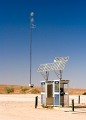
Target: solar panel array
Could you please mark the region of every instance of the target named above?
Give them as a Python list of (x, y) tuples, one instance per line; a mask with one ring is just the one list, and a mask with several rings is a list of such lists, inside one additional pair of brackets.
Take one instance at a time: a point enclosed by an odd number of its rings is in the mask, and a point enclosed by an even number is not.
[(55, 57), (54, 62), (53, 63), (43, 64), (40, 65), (37, 71), (39, 72), (52, 71), (60, 70), (64, 70), (65, 65), (67, 62), (69, 58), (70, 57)]

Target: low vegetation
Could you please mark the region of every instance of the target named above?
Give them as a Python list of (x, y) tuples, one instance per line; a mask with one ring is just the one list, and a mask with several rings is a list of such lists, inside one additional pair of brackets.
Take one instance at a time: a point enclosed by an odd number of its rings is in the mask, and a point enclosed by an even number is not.
[(5, 90), (5, 92), (9, 94), (9, 93), (13, 93), (14, 92), (14, 88), (10, 87), (6, 87)]
[[(41, 88), (39, 87), (32, 87), (26, 86), (12, 85), (0, 85), (0, 94), (39, 94), (41, 92)], [(72, 95), (86, 95), (86, 89), (81, 89), (73, 88), (69, 88), (69, 94)], [(66, 89), (65, 88), (65, 90), (66, 90)]]
[(34, 87), (24, 86), (10, 85), (11, 86), (7, 85), (0, 85), (0, 94), (39, 94), (41, 90), (40, 87)]
[(39, 94), (40, 93), (40, 89), (36, 87), (37, 88), (31, 88), (29, 91), (29, 93), (34, 94)]
[(86, 92), (85, 92), (81, 95), (86, 95)]
[(29, 89), (30, 88), (24, 87), (20, 87), (20, 93), (26, 93)]

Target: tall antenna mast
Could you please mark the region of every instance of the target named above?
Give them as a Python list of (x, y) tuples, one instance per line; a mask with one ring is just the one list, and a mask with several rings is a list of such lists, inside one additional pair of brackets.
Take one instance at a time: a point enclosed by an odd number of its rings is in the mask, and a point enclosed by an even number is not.
[(32, 84), (32, 29), (33, 29), (35, 25), (34, 24), (34, 12), (31, 12), (30, 15), (30, 77), (29, 86), (31, 87), (35, 86)]

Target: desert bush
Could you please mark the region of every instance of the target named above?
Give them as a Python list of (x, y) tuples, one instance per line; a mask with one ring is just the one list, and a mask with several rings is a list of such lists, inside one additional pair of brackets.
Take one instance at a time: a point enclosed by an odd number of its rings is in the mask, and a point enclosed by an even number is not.
[(32, 90), (31, 88), (29, 92), (33, 94), (37, 94), (41, 92), (40, 91), (38, 88), (32, 88)]
[(26, 87), (21, 87), (20, 90), (21, 93), (26, 93), (27, 89), (28, 90), (30, 89)]
[(85, 92), (81, 95), (86, 95), (86, 92)]
[(14, 92), (14, 88), (10, 87), (6, 87), (5, 90), (5, 92), (9, 94), (10, 93)]

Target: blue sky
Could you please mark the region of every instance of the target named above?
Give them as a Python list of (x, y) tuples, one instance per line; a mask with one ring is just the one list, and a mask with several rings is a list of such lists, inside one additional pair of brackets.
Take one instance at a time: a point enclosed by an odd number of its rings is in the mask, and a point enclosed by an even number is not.
[[(37, 74), (37, 69), (40, 64), (53, 62), (54, 58), (60, 56), (64, 57), (65, 56), (69, 56), (69, 61), (67, 64), (63, 73), (63, 79), (69, 79), (70, 81), (70, 87), (86, 88), (84, 87), (86, 87), (86, 55), (85, 56), (86, 48), (86, 4), (85, 0), (0, 0), (0, 84), (9, 84), (28, 85), (29, 83), (29, 53), (30, 31), (30, 19), (29, 15), (32, 10), (35, 14), (34, 19), (34, 23), (37, 27), (33, 30), (32, 57), (32, 83), (36, 85), (40, 85), (40, 81), (44, 79), (42, 77), (38, 72)], [(56, 76), (52, 75), (49, 79), (57, 79)]]

